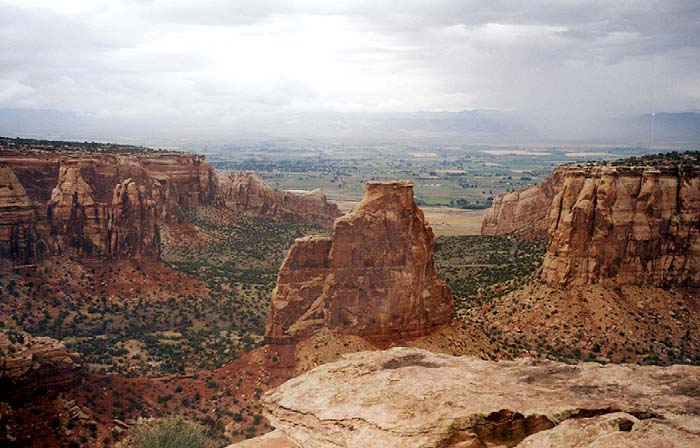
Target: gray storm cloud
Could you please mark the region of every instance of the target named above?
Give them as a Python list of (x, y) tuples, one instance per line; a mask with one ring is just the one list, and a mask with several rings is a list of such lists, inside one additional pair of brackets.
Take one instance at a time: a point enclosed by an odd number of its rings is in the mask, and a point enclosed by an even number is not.
[(393, 114), (404, 114), (492, 110), (516, 117), (519, 124), (547, 136), (592, 135), (616, 117), (660, 111), (700, 111), (700, 4), (697, 0), (611, 2), (607, 1), (508, 1), (476, 2), (455, 0), (413, 1), (292, 2), (170, 1), (113, 0), (108, 2), (80, 1), (19, 0), (0, 2), (0, 108), (11, 110), (47, 110), (71, 112), (89, 116), (101, 123), (131, 123), (154, 132), (194, 133), (221, 137), (281, 135), (302, 136), (333, 135), (345, 115), (344, 132), (367, 133), (366, 122)]

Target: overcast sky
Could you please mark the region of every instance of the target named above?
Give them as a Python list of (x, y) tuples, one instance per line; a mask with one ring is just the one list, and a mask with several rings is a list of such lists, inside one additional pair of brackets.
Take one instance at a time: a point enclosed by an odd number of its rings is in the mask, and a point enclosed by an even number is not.
[(365, 1), (173, 0), (0, 0), (0, 108), (47, 109), (95, 114), (106, 119), (127, 119), (155, 125), (166, 123), (219, 130), (302, 112), (400, 112), (490, 109), (526, 112), (542, 119), (573, 123), (587, 118), (664, 111), (700, 110), (700, 0), (624, 1), (561, 1), (369, 0)]

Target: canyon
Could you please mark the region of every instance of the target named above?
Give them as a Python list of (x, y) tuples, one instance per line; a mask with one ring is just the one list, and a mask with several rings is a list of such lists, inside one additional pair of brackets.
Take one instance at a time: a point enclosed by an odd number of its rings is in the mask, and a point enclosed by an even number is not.
[[(13, 379), (17, 391), (43, 390), (62, 391), (10, 408), (6, 432), (16, 438), (30, 427), (47, 440), (90, 438), (91, 447), (107, 437), (120, 441), (139, 415), (188, 408), (188, 414), (215, 429), (219, 442), (228, 443), (276, 428), (272, 433), (235, 445), (240, 447), (389, 446), (532, 447), (581, 446), (581, 433), (597, 446), (646, 446), (671, 439), (678, 446), (698, 445), (698, 409), (692, 405), (699, 380), (697, 367), (606, 366), (579, 361), (653, 364), (700, 363), (700, 305), (697, 300), (700, 185), (697, 164), (684, 157), (561, 166), (547, 179), (523, 192), (510, 192), (496, 199), (482, 226), (485, 237), (438, 239), (416, 203), (412, 181), (368, 181), (363, 199), (345, 216), (319, 192), (302, 195), (273, 190), (252, 173), (214, 171), (203, 157), (190, 154), (0, 152), (0, 251), (14, 265), (0, 281), (7, 328), (26, 328), (77, 344), (86, 362), (55, 339), (29, 336), (0, 338), (5, 369), (0, 376)], [(517, 251), (534, 252), (531, 270), (513, 274)], [(499, 283), (487, 293), (464, 272), (487, 273)], [(465, 305), (455, 311), (455, 300), (443, 279), (455, 283)], [(440, 278), (434, 264), (437, 253), (441, 272), (457, 264), (469, 268)], [(463, 291), (476, 291), (481, 298), (475, 301)], [(135, 370), (145, 364), (165, 369)], [(60, 431), (46, 425), (58, 418)], [(480, 259), (469, 253), (488, 248)], [(38, 375), (26, 369), (30, 357)], [(112, 362), (120, 371), (103, 371)], [(27, 398), (23, 391), (12, 402)]]
[(453, 311), (452, 296), (444, 283), (436, 278), (433, 259), (434, 235), (413, 198), (413, 183), (408, 181), (367, 182), (365, 196), (353, 211), (336, 220), (331, 237), (309, 237), (296, 240), (282, 265), (272, 297), (265, 335), (270, 342), (279, 343), (302, 340), (323, 328), (332, 329), (340, 333), (392, 341), (429, 334), (436, 327), (450, 323)]

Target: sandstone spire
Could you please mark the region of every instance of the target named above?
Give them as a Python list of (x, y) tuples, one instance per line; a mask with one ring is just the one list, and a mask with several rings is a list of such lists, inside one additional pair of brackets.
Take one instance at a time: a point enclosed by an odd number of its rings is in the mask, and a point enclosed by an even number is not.
[(340, 332), (384, 340), (428, 334), (435, 327), (450, 322), (453, 310), (452, 296), (444, 283), (436, 279), (433, 258), (434, 234), (413, 199), (413, 183), (408, 181), (368, 182), (365, 197), (355, 210), (335, 221), (332, 237), (310, 237), (298, 239), (291, 248), (281, 268), (272, 300), (266, 331), (269, 341), (278, 342), (303, 338), (324, 327), (332, 328)]

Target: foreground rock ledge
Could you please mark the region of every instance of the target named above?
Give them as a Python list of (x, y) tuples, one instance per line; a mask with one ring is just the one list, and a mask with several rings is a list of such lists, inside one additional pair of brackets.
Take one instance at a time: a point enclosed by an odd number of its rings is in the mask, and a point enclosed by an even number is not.
[(324, 447), (559, 447), (700, 447), (700, 367), (686, 366), (657, 367), (653, 366), (584, 364), (570, 365), (554, 362), (537, 362), (527, 359), (493, 362), (466, 357), (453, 357), (410, 348), (396, 348), (389, 350), (350, 354), (339, 361), (321, 366), (288, 382), (266, 394), (263, 399), (267, 417), (277, 429), (273, 435), (279, 446)]

